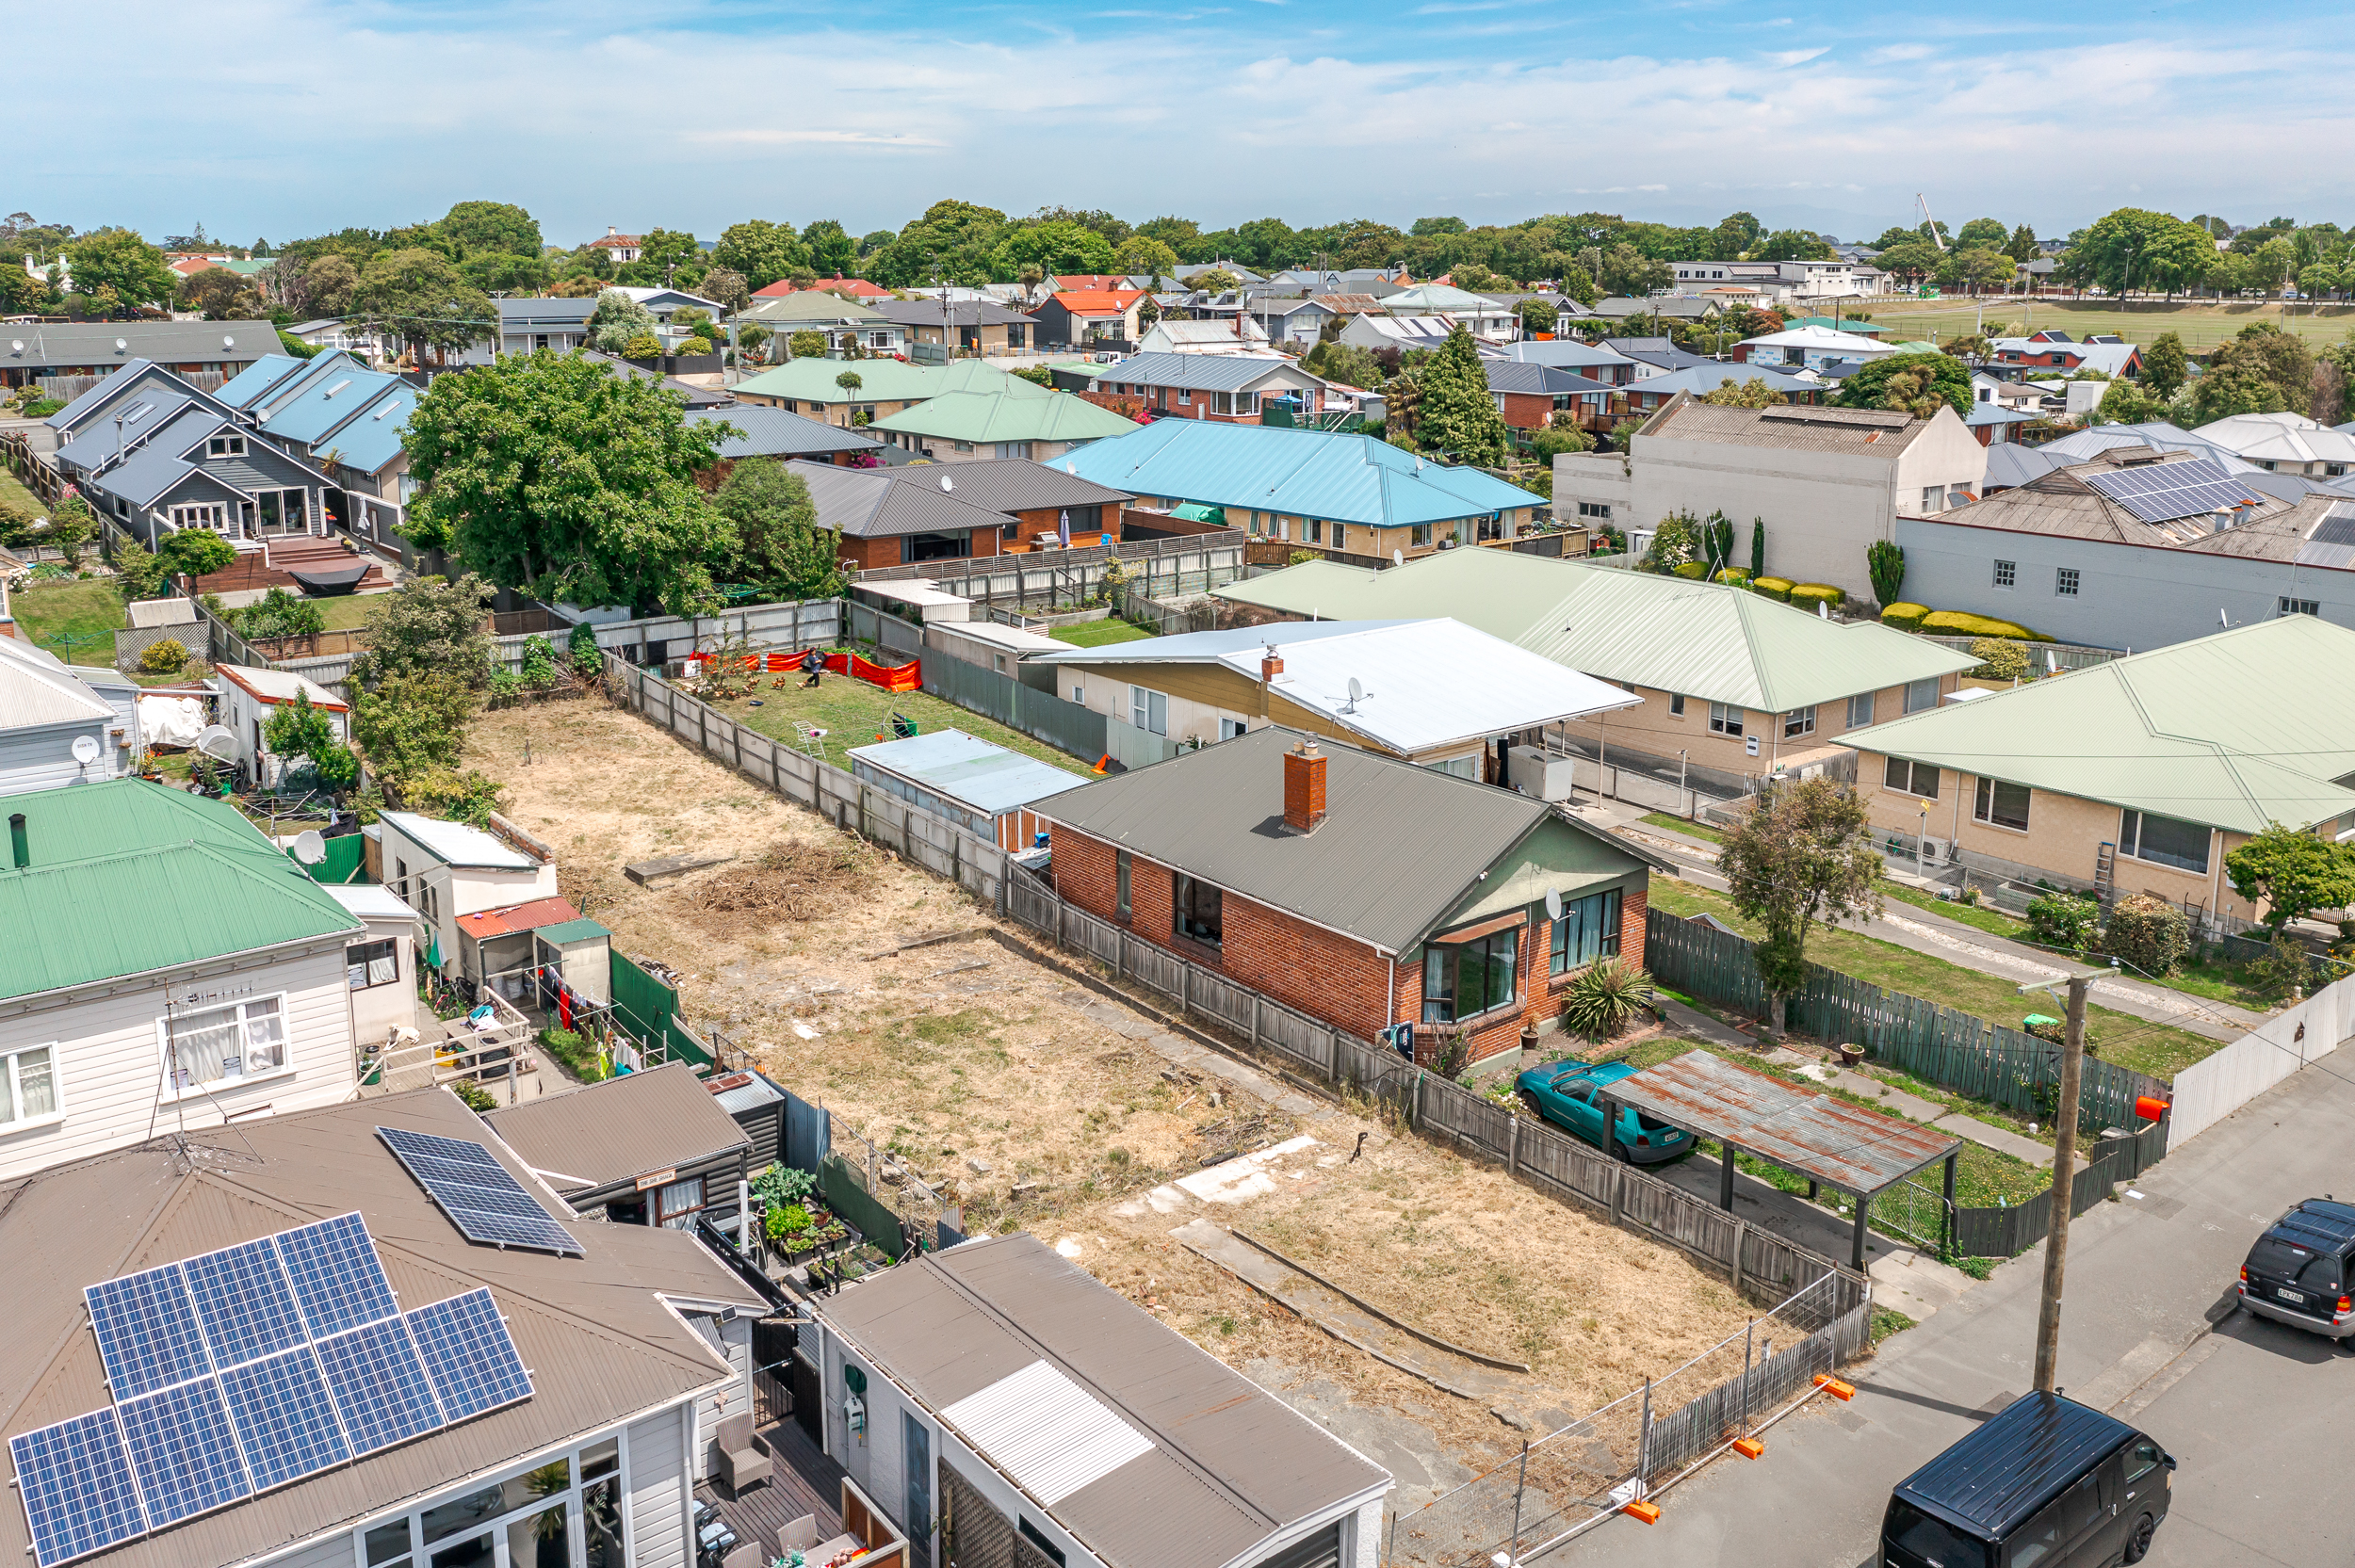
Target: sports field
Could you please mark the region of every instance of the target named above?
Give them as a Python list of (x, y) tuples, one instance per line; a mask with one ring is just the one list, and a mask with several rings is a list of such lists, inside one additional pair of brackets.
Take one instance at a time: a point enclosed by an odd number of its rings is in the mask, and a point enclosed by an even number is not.
[(2316, 309), (2294, 302), (2285, 315), (2282, 303), (2247, 301), (2228, 305), (2149, 302), (2122, 306), (2114, 301), (2068, 302), (1991, 297), (1980, 302), (1956, 297), (1935, 300), (1875, 299), (1864, 304), (1874, 322), (1897, 338), (1943, 339), (1973, 329), (1983, 319), (1989, 336), (1998, 335), (1995, 328), (2059, 329), (2079, 339), (2093, 334), (2113, 334), (2143, 346), (2170, 331), (2178, 333), (2188, 351), (2204, 353), (2254, 321), (2269, 321), (2317, 345), (2343, 341), (2355, 326), (2355, 307), (2329, 304)]

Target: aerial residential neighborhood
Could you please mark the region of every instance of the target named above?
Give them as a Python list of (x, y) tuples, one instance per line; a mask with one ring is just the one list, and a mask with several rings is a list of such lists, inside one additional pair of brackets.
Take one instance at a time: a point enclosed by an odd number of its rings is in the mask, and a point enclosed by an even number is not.
[[(808, 16), (778, 8), (358, 12), (298, 2), (252, 24), (52, 8), (10, 19), (11, 58), (78, 84), (19, 119), (0, 231), (0, 1285), (24, 1350), (0, 1398), (0, 1545), (33, 1568), (1446, 1568), (1739, 1563), (1746, 1568), (2305, 1568), (2347, 1559), (2341, 1342), (2354, 1342), (2355, 828), (2355, 233), (2327, 210), (2333, 127), (2312, 45), (2266, 51), (2207, 11), (1551, 14), (1494, 6)], [(2343, 20), (2293, 3), (2274, 32), (2305, 43)]]

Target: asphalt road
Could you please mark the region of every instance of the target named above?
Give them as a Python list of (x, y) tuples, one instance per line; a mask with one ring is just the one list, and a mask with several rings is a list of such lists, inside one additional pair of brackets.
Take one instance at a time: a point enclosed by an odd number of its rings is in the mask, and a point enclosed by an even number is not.
[[(2179, 1457), (2172, 1508), (2147, 1562), (2209, 1568), (2347, 1562), (2355, 1524), (2355, 1479), (2345, 1460), (2355, 1427), (2355, 1353), (2233, 1308), (2236, 1270), (2256, 1233), (2298, 1199), (2355, 1189), (2355, 1049), (2343, 1048), (2255, 1101), (2138, 1179), (2133, 1197), (2091, 1209), (2071, 1226), (2059, 1380), (2063, 1392), (2137, 1424)], [(1844, 1407), (1823, 1398), (1768, 1432), (1762, 1460), (1724, 1459), (1660, 1497), (1664, 1517), (1653, 1527), (1616, 1518), (1551, 1556), (1548, 1564), (1623, 1562), (1639, 1550), (1648, 1561), (1740, 1562), (1746, 1568), (1855, 1568), (1876, 1561), (1877, 1524), (1892, 1484), (2030, 1385), (2042, 1250), (2027, 1253), (1858, 1367), (1856, 1398)]]

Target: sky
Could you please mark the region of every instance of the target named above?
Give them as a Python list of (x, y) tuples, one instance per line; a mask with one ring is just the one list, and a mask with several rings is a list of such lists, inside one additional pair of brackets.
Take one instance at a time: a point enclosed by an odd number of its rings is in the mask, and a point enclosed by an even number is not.
[(1133, 222), (1174, 212), (1212, 229), (1272, 214), (1296, 225), (1447, 215), (1480, 223), (1592, 209), (1677, 223), (1711, 222), (1731, 211), (1857, 239), (1914, 220), (1917, 191), (1949, 227), (1987, 215), (2057, 237), (2122, 204), (2232, 218), (2355, 221), (2340, 169), (2355, 109), (2334, 89), (2339, 13), (2308, 0), (2251, 11), (2185, 3), (1953, 4), (1681, 0), (1603, 7), (1589, 0), (1137, 0), (818, 4), (813, 0), (219, 0), (72, 5), (0, 0), (0, 29), (18, 61), (64, 60), (98, 97), (12, 143), (0, 167), (0, 208), (49, 220), (249, 242), (430, 219), (459, 200), (507, 200), (531, 211), (551, 244), (660, 226), (709, 237), (744, 217), (891, 230), (950, 196), (1020, 215), (1049, 205), (1107, 209)]

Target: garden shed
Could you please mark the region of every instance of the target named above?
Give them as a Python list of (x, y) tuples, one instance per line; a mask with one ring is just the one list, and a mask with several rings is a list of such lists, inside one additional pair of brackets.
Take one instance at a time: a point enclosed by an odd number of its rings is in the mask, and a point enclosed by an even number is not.
[(751, 1140), (683, 1061), (532, 1099), (484, 1114), (495, 1132), (573, 1207), (587, 1216), (601, 1208), (608, 1221), (686, 1228), (700, 1212), (723, 1220), (738, 1212), (737, 1185), (749, 1178)]

